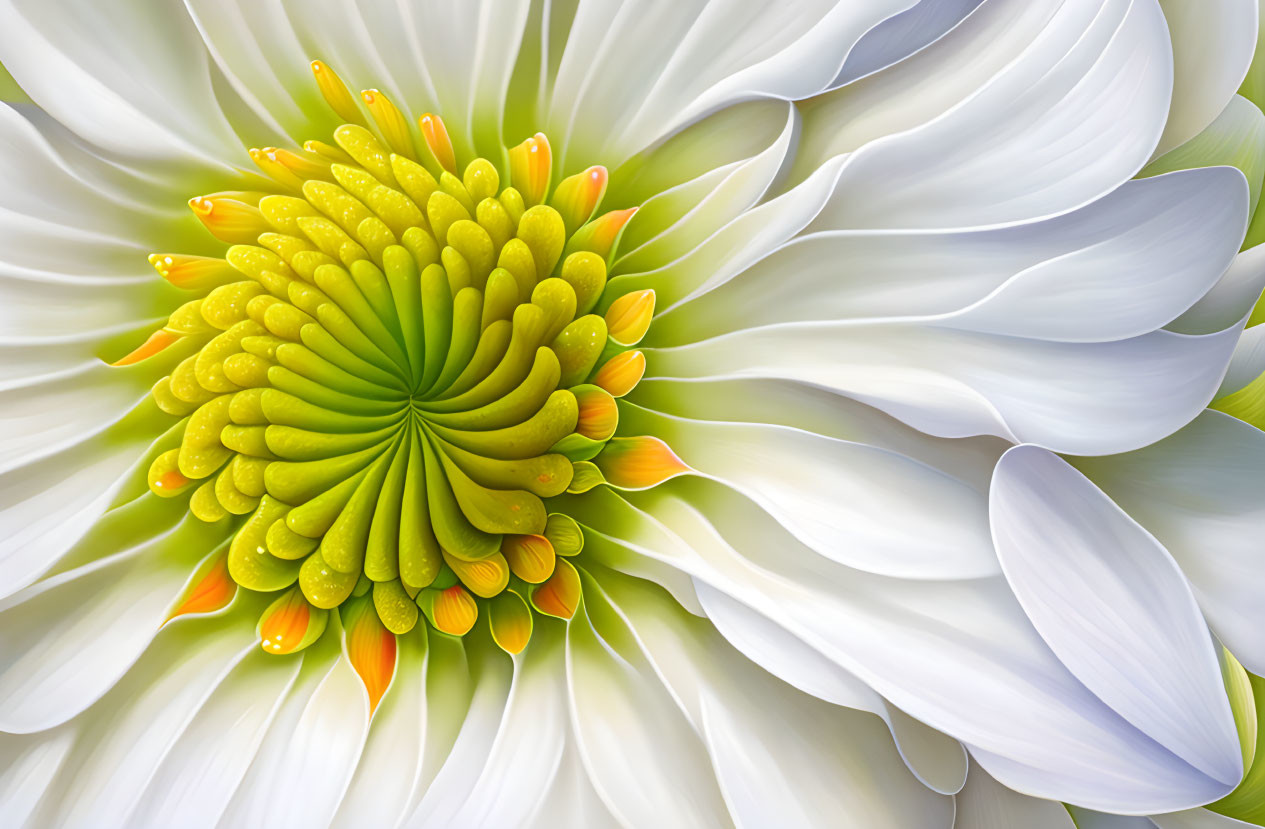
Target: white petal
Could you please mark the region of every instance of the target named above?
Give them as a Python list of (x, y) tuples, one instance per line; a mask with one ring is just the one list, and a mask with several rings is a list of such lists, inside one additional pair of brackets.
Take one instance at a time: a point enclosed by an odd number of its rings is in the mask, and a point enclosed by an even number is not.
[(365, 825), (396, 826), (400, 824), (414, 802), (422, 796), (419, 781), (424, 753), (429, 743), (426, 684), (431, 673), (426, 631), (416, 630), (397, 638), (398, 655), (395, 672), (388, 690), (381, 700), (353, 778), (332, 825), (352, 828)]
[[(677, 192), (669, 191), (651, 199), (640, 207), (620, 243), (620, 258), (613, 264), (612, 273), (628, 273), (673, 261), (694, 249), (705, 239), (749, 209), (763, 196), (781, 167), (790, 146), (797, 120), (794, 108), (785, 104), (786, 120), (781, 133), (762, 151), (743, 162), (733, 164), (720, 175), (707, 177), (705, 193), (693, 186)], [(685, 214), (650, 238), (638, 233), (643, 222), (653, 222), (657, 214), (674, 212), (677, 205), (689, 208)]]
[(963, 742), (1000, 781), (1037, 795), (1112, 811), (1151, 812), (1187, 808), (1219, 797), (1228, 787), (1203, 775), (1157, 745), (1097, 699), (1058, 660), (1033, 629), (1002, 578), (929, 582), (879, 577), (839, 566), (805, 549), (758, 508), (699, 511), (694, 491), (687, 502), (653, 490), (625, 496), (643, 507), (639, 510), (611, 494), (578, 500), (572, 514), (596, 535), (619, 540), (634, 552), (671, 563), (766, 616), (848, 670), (910, 715)]
[(1029, 618), (1050, 648), (1090, 691), (1135, 726), (1207, 776), (1232, 788), (1244, 774), (1239, 742), (1212, 640), (1188, 583), (1168, 552), (1078, 471), (1046, 450), (1024, 445), (1008, 451), (998, 464), (990, 497), (991, 523), (1004, 573)]
[[(1065, 212), (1107, 193), (1136, 173), (1151, 154), (1162, 129), (1171, 87), (1171, 57), (1163, 16), (1154, 1), (1132, 3), (1128, 0), (1078, 0), (1060, 4), (1036, 35), (1019, 36), (1027, 46), (1021, 56), (944, 116), (904, 133), (879, 132), (886, 136), (853, 152), (834, 196), (815, 223), (814, 228), (932, 228), (984, 226), (1030, 220)], [(1047, 4), (1023, 4), (1038, 7), (1037, 15), (1050, 9)]]
[(1265, 608), (1259, 598), (1265, 590), (1265, 574), (1260, 566), (1260, 541), (1265, 530), (1265, 510), (1258, 496), (1265, 484), (1265, 433), (1221, 412), (1207, 411), (1177, 434), (1145, 449), (1107, 459), (1076, 459), (1076, 465), (1169, 550), (1190, 582), (1214, 632), (1253, 673), (1265, 673), (1265, 646), (1259, 632), (1265, 624)]
[(972, 763), (966, 784), (956, 799), (957, 812), (953, 829), (1011, 829), (1018, 826), (1027, 829), (1078, 829), (1061, 803), (1029, 797), (1018, 793), (1001, 785), (976, 764)]
[(1160, 829), (1240, 829), (1240, 827), (1251, 827), (1257, 825), (1231, 818), (1203, 809), (1193, 809), (1188, 811), (1158, 815), (1151, 815), (1151, 821)]
[(279, 658), (262, 652), (253, 641), (249, 643), (250, 652), (221, 682), (174, 743), (149, 782), (144, 795), (128, 817), (135, 826), (214, 827), (254, 757), (302, 665), (302, 657)]
[(37, 104), (88, 141), (120, 155), (195, 160), (231, 159), (242, 151), (222, 114), (212, 87), (207, 55), (182, 5), (160, 2), (139, 3), (111, 10), (83, 2), (73, 9), (48, 7), (39, 3), (8, 0), (0, 6), (0, 60)]
[(1101, 454), (1135, 449), (1167, 435), (1194, 417), (1213, 396), (1238, 336), (1236, 328), (1197, 338), (1160, 331), (1121, 341), (1083, 344), (1036, 341), (911, 324), (855, 325), (844, 323), (800, 323), (744, 331), (680, 348), (647, 351), (647, 376), (690, 378), (779, 378), (823, 386), (872, 405), (925, 432), (946, 438), (990, 434), (1063, 452)]
[[(569, 729), (566, 701), (564, 652), (561, 637), (542, 628), (533, 635), (530, 649), (515, 660), (515, 677), (494, 738), (481, 757), (481, 766), (464, 785), (449, 780), (441, 784), (469, 794), (460, 808), (444, 819), (443, 824), (454, 826), (522, 826), (536, 815), (548, 814), (551, 807), (547, 794), (561, 763)], [(529, 765), (523, 762), (524, 756), (533, 758)], [(496, 653), (498, 659), (508, 659)]]
[(980, 4), (983, 0), (921, 0), (915, 6), (884, 21), (871, 29), (856, 45), (849, 54), (842, 69), (831, 85), (840, 86), (896, 63), (936, 40), (962, 21)]
[(697, 735), (647, 665), (631, 664), (599, 637), (587, 619), (577, 618), (567, 628), (567, 668), (573, 723), (581, 755), (595, 789), (621, 823), (638, 826), (655, 824), (667, 813), (682, 825), (703, 827), (727, 825), (727, 813), (711, 771), (706, 752)]
[[(797, 238), (713, 290), (675, 308), (657, 318), (649, 343), (655, 345), (681, 344), (742, 328), (806, 320), (923, 321), (927, 324), (1039, 339), (1089, 342), (1133, 337), (1163, 326), (1204, 296), (1235, 260), (1247, 217), (1247, 191), (1238, 171), (1220, 168), (1180, 172), (1130, 183), (1084, 208), (1051, 220), (987, 231), (877, 233), (851, 230), (820, 233)], [(1236, 324), (1248, 308), (1243, 308), (1213, 330)], [(1247, 285), (1223, 293), (1247, 294)]]
[[(326, 825), (332, 819), (355, 770), (366, 737), (369, 711), (364, 686), (348, 660), (336, 651), (322, 642), (305, 652), (304, 666), (298, 680), (272, 723), (246, 775), (224, 814), (221, 826), (308, 827)], [(337, 643), (327, 632), (325, 638)]]
[(0, 724), (6, 731), (27, 732), (51, 727), (78, 713), (107, 691), (150, 643), (196, 560), (188, 551), (208, 552), (217, 542), (199, 522), (187, 517), (175, 531), (162, 530), (151, 540), (113, 556), (48, 579), (0, 602), (0, 624), (8, 633), (0, 643)]
[(29, 735), (0, 734), (0, 799), (6, 818), (18, 825), (30, 825), (30, 820), (49, 786), (73, 748), (75, 734), (70, 728), (61, 729)]
[(860, 827), (949, 826), (951, 811), (949, 801), (926, 790), (908, 774), (880, 722), (865, 714), (832, 706), (796, 692), (759, 671), (722, 644), (710, 630), (687, 617), (655, 586), (602, 572), (586, 583), (586, 607), (600, 634), (622, 656), (634, 661), (645, 658), (704, 740), (732, 819), (741, 827), (837, 825), (841, 814)]
[(859, 679), (774, 622), (703, 582), (698, 582), (697, 593), (707, 616), (732, 646), (761, 667), (796, 688), (825, 701), (877, 714), (886, 722), (902, 758), (912, 773), (927, 787), (941, 794), (953, 794), (961, 789), (967, 774), (966, 754), (959, 742), (928, 727), (892, 706)]
[[(1240, 390), (1265, 373), (1265, 326), (1257, 325), (1245, 329), (1233, 355), (1223, 381), (1216, 395), (1219, 398)], [(1265, 249), (1260, 246), (1253, 250), (1260, 250), (1265, 257)]]
[(1169, 329), (1183, 333), (1206, 333), (1233, 325), (1243, 319), (1256, 303), (1265, 284), (1265, 246), (1259, 245), (1239, 254), (1226, 272), (1208, 294), (1172, 324)]
[(549, 808), (540, 811), (529, 825), (533, 829), (557, 829), (561, 827), (584, 827), (588, 829), (615, 829), (622, 826), (612, 815), (594, 788), (580, 759), (574, 736), (567, 727), (568, 742), (550, 789), (543, 794)]
[(1155, 829), (1155, 825), (1149, 818), (1142, 816), (1130, 816), (1093, 811), (1074, 806), (1069, 806), (1068, 810), (1075, 820), (1076, 829)]
[(34, 825), (117, 827), (131, 825), (128, 814), (149, 786), (157, 769), (190, 723), (253, 644), (249, 621), (239, 617), (186, 626), (176, 625), (164, 631), (145, 654), (110, 693), (64, 729), (74, 733), (74, 745), (48, 789), (43, 794)]
[(964, 578), (997, 573), (997, 565), (988, 536), (985, 494), (969, 483), (909, 456), (857, 442), (830, 438), (797, 429), (758, 423), (721, 423), (655, 415), (628, 405), (622, 406), (621, 421), (634, 432), (658, 435), (692, 468), (747, 495), (803, 543), (832, 560), (871, 572), (915, 578)]
[(546, 131), (565, 148), (564, 167), (570, 171), (592, 163), (617, 163), (703, 114), (751, 97), (801, 98), (822, 90), (837, 75), (851, 46), (872, 26), (914, 4), (912, 0), (867, 0), (848, 2), (794, 2), (772, 6), (740, 0), (722, 0), (703, 4), (665, 2), (632, 6), (587, 2), (580, 5), (571, 24), (552, 92)]
[(665, 309), (694, 293), (702, 293), (728, 280), (785, 243), (811, 221), (833, 190), (843, 160), (837, 160), (823, 166), (797, 187), (744, 213), (714, 234), (708, 241), (673, 262), (644, 273), (627, 273), (612, 277), (608, 282), (608, 291), (622, 293), (647, 288), (654, 288), (658, 302)]
[(1172, 100), (1168, 121), (1156, 152), (1162, 154), (1196, 135), (1215, 119), (1232, 97), (1247, 73), (1256, 45), (1258, 12), (1256, 0), (1227, 0), (1204, 7), (1197, 7), (1182, 0), (1158, 0), (1166, 18), (1172, 42), (1174, 73)]

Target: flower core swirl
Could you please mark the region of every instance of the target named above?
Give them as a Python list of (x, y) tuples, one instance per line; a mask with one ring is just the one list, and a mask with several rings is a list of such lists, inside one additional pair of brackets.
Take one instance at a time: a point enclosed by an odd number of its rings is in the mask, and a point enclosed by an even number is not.
[(335, 73), (318, 61), (312, 67), (326, 99), (347, 122), (333, 131), (334, 145), (309, 140), (303, 150), (252, 149), (251, 156), (281, 192), (226, 191), (192, 199), (189, 205), (211, 234), (230, 245), (222, 259), (170, 254), (150, 257), (164, 279), (202, 295), (180, 307), (148, 341), (116, 364), (136, 363), (181, 340), (196, 348), (152, 389), (161, 410), (184, 419), (180, 445), (157, 456), (149, 471), (150, 490), (165, 498), (188, 494), (191, 513), (205, 522), (237, 521), (228, 549), (195, 577), (181, 612), (206, 612), (211, 582), (280, 594), (259, 622), (262, 646), (273, 654), (295, 652), (319, 638), (331, 609), (342, 608), (344, 625), (375, 615), (384, 633), (405, 634), (423, 617), (437, 630), (463, 636), (486, 608), (496, 643), (516, 654), (531, 637), (532, 611), (569, 619), (579, 600), (580, 578), (567, 559), (582, 552), (583, 533), (574, 520), (547, 507), (553, 496), (648, 473), (659, 480), (685, 468), (666, 446), (652, 438), (617, 438), (617, 401), (639, 381), (645, 360), (632, 348), (648, 330), (655, 303), (652, 291), (604, 297), (608, 262), (634, 208), (595, 216), (606, 189), (607, 170), (596, 166), (564, 179), (550, 192), (551, 150), (541, 133), (508, 151), (511, 186), (503, 188), (496, 164), (476, 157), (460, 171), (442, 119), (423, 115), (417, 143), (403, 115), (376, 89), (363, 92), (367, 120)]

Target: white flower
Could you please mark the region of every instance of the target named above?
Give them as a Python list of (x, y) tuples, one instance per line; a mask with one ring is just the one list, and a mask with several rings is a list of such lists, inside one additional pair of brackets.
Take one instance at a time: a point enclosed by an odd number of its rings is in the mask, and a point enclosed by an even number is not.
[[(1248, 673), (1265, 673), (1265, 570), (1259, 567), (1265, 435), (1208, 405), (1217, 392), (1265, 273), (1252, 251), (1235, 259), (1260, 190), (1265, 118), (1236, 92), (1253, 58), (1259, 15), (1251, 0), (844, 0), (840, 2), (397, 2), (1, 2), (0, 61), (22, 90), (0, 116), (0, 816), (31, 826), (653, 826), (1062, 827), (1119, 812), (1166, 827), (1198, 825), (1251, 767), (1256, 713)], [(488, 414), (527, 384), (533, 356), (556, 368), (521, 418)], [(516, 426), (529, 415), (550, 439), (530, 452)]]

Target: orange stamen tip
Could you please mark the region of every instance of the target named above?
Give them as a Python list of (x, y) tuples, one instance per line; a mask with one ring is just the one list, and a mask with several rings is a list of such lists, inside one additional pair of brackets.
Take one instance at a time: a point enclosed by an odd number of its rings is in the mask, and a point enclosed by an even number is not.
[(613, 435), (618, 423), (618, 407), (613, 396), (607, 391), (599, 387), (587, 386), (574, 391), (578, 403), (579, 411), (576, 432), (585, 437), (595, 440), (605, 440)]
[(543, 202), (547, 193), (552, 169), (552, 152), (548, 139), (544, 133), (539, 132), (509, 150), (512, 185), (522, 194), (526, 205), (531, 206)]
[(168, 616), (164, 623), (183, 615), (211, 613), (222, 609), (231, 603), (237, 592), (237, 585), (230, 577), (227, 566), (227, 550), (213, 557), (195, 572), (182, 594), (178, 603)]
[(329, 611), (311, 606), (302, 593), (297, 584), (271, 603), (261, 616), (257, 628), (261, 649), (270, 654), (281, 655), (293, 653), (306, 648), (320, 637), (327, 625)]
[(646, 369), (646, 360), (642, 351), (625, 351), (613, 357), (599, 369), (592, 382), (617, 398), (626, 395), (641, 381)]
[(458, 636), (466, 635), (473, 626), (478, 617), (478, 607), (473, 597), (460, 585), (455, 585), (442, 591), (435, 598), (433, 609), (435, 626), (442, 632)]
[(419, 119), (419, 127), (425, 142), (440, 165), (449, 172), (455, 174), (457, 169), (455, 154), (451, 140), (445, 124), (440, 116), (428, 112), (423, 114)]
[(348, 658), (364, 685), (369, 698), (371, 716), (375, 710), (390, 684), (395, 671), (397, 654), (397, 638), (382, 623), (371, 605), (365, 605), (359, 614), (345, 614), (352, 617), (346, 628), (346, 646)]
[(378, 90), (374, 89), (364, 90), (361, 93), (362, 98), (366, 104), (373, 104), (376, 99), (376, 94), (378, 94)]
[(655, 292), (650, 288), (624, 295), (615, 300), (608, 310), (605, 317), (611, 339), (622, 345), (631, 345), (640, 341), (648, 330), (653, 315), (655, 304)]
[(668, 445), (658, 438), (645, 436), (612, 439), (594, 460), (607, 482), (615, 487), (634, 490), (650, 488), (671, 478), (692, 471), (672, 450)]
[(196, 213), (203, 216), (210, 216), (214, 210), (214, 203), (212, 199), (205, 197), (199, 196), (190, 199), (188, 203), (192, 210)]
[(314, 60), (310, 62), (310, 67), (313, 73), (320, 73), (326, 68), (324, 63), (319, 60)]
[(524, 581), (535, 584), (543, 582), (551, 576), (556, 567), (556, 554), (551, 542), (542, 535), (520, 535), (510, 534), (503, 537), (501, 549), (513, 573)]
[(165, 329), (159, 329), (151, 334), (144, 343), (125, 356), (110, 365), (117, 366), (126, 366), (138, 363), (162, 351), (180, 339), (180, 335), (170, 332)]
[(572, 565), (564, 559), (560, 559), (552, 576), (544, 583), (535, 588), (532, 593), (532, 602), (538, 611), (544, 614), (567, 620), (573, 617), (578, 606), (581, 590), (581, 585), (578, 573)]

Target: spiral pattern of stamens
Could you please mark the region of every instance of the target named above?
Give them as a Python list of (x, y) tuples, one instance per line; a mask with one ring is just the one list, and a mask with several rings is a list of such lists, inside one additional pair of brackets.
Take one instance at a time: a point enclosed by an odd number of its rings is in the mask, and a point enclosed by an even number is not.
[(564, 557), (579, 554), (584, 539), (574, 520), (548, 510), (548, 498), (593, 486), (590, 462), (611, 440), (619, 420), (615, 400), (640, 378), (639, 354), (628, 350), (644, 334), (654, 307), (652, 291), (607, 299), (605, 316), (593, 312), (603, 297), (608, 260), (631, 209), (593, 218), (606, 186), (606, 171), (598, 166), (561, 181), (546, 200), (550, 162), (547, 138), (539, 134), (509, 152), (514, 187), (503, 188), (496, 165), (477, 157), (458, 178), (446, 137), (441, 120), (428, 114), (421, 125), (430, 153), (413, 153), (385, 128), (383, 141), (363, 125), (345, 124), (334, 131), (334, 146), (309, 141), (306, 151), (254, 150), (252, 156), (289, 194), (230, 191), (192, 199), (189, 205), (214, 236), (231, 245), (222, 260), (171, 254), (150, 259), (171, 283), (205, 294), (177, 309), (166, 326), (120, 363), (134, 362), (188, 337), (199, 346), (152, 389), (161, 410), (184, 419), (180, 445), (156, 457), (148, 475), (152, 491), (167, 498), (190, 493), (189, 508), (202, 521), (236, 520), (226, 568), (234, 583), (255, 592), (287, 591), (270, 607), (264, 650), (292, 653), (324, 629), (324, 613), (372, 590), (372, 604), (387, 631), (405, 634), (423, 616), (440, 631), (464, 635), (485, 607), (499, 645), (516, 653), (530, 635), (531, 611), (569, 617), (578, 599), (579, 577)]

